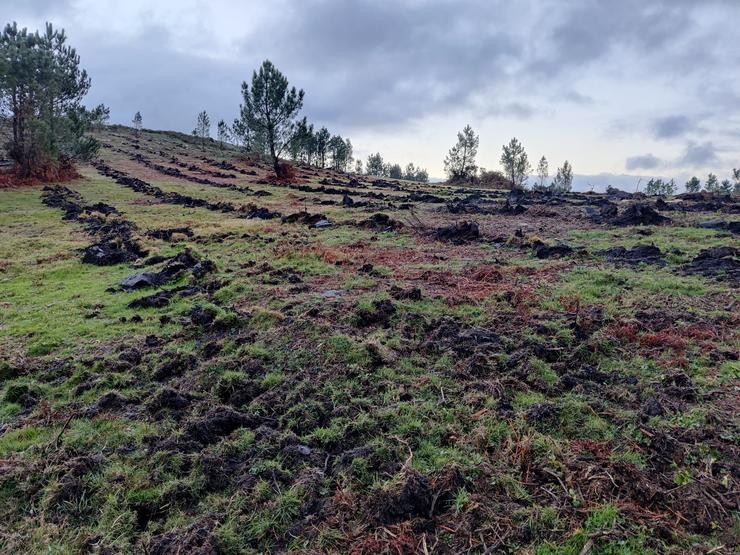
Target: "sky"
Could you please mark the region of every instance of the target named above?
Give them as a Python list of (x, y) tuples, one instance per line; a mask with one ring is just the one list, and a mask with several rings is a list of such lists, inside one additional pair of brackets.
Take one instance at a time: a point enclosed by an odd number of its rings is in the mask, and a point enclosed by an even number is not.
[(273, 0), (269, 2), (237, 0), (0, 0), (6, 19), (35, 30), (48, 21), (65, 29), (93, 83), (86, 104), (104, 103), (111, 108), (111, 122), (129, 124), (136, 110), (141, 111), (145, 128), (192, 131), (198, 111), (207, 110), (213, 123), (222, 118), (229, 122), (237, 116), (241, 97), (240, 84), (267, 58), (306, 94), (303, 112), (315, 125), (352, 139), (358, 158), (380, 151), (387, 161), (422, 165), (433, 176), (444, 176), (443, 158), (467, 123), (481, 136), (477, 164), (488, 169), (498, 169), (502, 145), (515, 136), (525, 145), (533, 167), (544, 154), (553, 172), (567, 158), (582, 184), (632, 183), (640, 176), (674, 177), (682, 181), (693, 174), (703, 177), (710, 171), (729, 179), (732, 167), (740, 167), (740, 42), (737, 38), (740, 0)]

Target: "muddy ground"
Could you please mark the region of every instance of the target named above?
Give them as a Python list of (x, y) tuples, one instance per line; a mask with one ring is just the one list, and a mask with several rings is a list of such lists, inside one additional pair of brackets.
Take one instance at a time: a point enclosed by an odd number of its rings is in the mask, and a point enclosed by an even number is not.
[(619, 192), (552, 195), (428, 185), (345, 174), (299, 165), (290, 183), (271, 179), (268, 163), (173, 133), (134, 133), (118, 126), (104, 132), (101, 157), (70, 184), (0, 191), (0, 534), (2, 552), (179, 553), (735, 553), (740, 547), (739, 342), (740, 201), (702, 193), (667, 199)]

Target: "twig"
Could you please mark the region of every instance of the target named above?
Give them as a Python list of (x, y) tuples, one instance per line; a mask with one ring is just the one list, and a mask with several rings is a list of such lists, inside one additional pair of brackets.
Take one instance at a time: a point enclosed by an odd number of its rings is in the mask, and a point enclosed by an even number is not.
[(54, 445), (58, 447), (59, 443), (60, 440), (63, 434), (68, 427), (72, 420), (76, 415), (76, 413), (72, 412), (65, 422), (62, 428), (55, 439), (54, 444)]
[(585, 544), (579, 554), (580, 555), (587, 555), (590, 551), (593, 546), (594, 542), (593, 539), (589, 539)]

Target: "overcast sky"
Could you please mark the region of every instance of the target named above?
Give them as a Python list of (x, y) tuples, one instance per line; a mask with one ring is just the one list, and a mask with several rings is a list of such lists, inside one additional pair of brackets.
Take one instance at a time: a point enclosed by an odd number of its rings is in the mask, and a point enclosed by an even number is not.
[(226, 0), (1, 0), (5, 17), (35, 30), (48, 21), (65, 28), (93, 81), (87, 104), (105, 103), (111, 108), (112, 122), (128, 123), (139, 109), (147, 128), (192, 131), (198, 110), (207, 110), (213, 123), (221, 118), (231, 121), (238, 113), (241, 82), (267, 57), (298, 87), (306, 91), (304, 112), (314, 124), (351, 138), (359, 157), (379, 150), (388, 161), (421, 163), (434, 177), (443, 175), (443, 158), (461, 128), (468, 123), (480, 134), (479, 165), (498, 169), (501, 145), (515, 135), (523, 142), (533, 163), (545, 154), (553, 168), (567, 158), (578, 174), (617, 173), (679, 177), (713, 171), (723, 178), (740, 165), (740, 41), (737, 36), (740, 0), (425, 0), (277, 0), (265, 1)]

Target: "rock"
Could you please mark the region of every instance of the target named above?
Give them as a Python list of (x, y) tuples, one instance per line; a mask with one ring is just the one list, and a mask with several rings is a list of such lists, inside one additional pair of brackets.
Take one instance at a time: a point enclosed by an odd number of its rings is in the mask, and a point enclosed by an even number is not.
[(151, 272), (144, 272), (140, 273), (137, 273), (127, 277), (120, 284), (123, 289), (132, 290), (159, 285), (159, 277), (157, 273)]
[(312, 227), (315, 228), (320, 229), (329, 227), (332, 225), (330, 221), (326, 219), (322, 219), (315, 223)]

